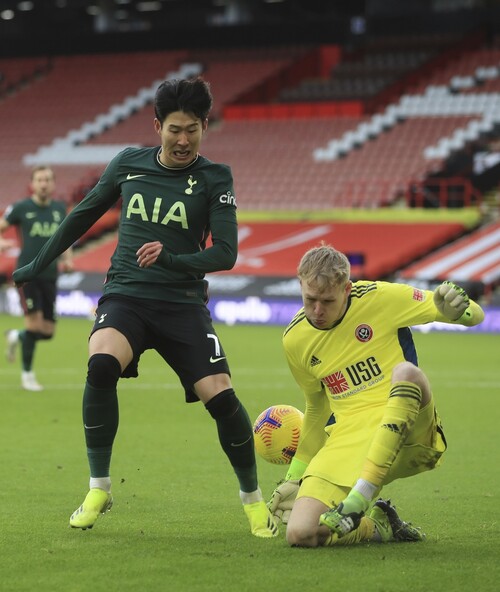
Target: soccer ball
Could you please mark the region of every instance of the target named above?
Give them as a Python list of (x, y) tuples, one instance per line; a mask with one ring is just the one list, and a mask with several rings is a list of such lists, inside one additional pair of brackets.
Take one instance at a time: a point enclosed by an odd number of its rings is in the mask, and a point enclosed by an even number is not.
[(255, 450), (260, 457), (269, 462), (275, 464), (290, 464), (291, 461), (296, 451), (300, 435), (303, 419), (303, 413), (295, 407), (288, 405), (274, 405), (262, 412), (255, 421), (253, 427)]

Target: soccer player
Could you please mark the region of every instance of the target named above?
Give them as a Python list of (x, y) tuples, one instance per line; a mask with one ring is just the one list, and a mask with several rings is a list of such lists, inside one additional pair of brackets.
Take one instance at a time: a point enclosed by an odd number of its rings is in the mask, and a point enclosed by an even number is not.
[[(464, 290), (450, 282), (444, 282), (433, 291), (417, 289), (408, 285), (378, 281), (351, 281), (349, 261), (345, 255), (326, 244), (306, 251), (298, 267), (303, 305), (284, 332), (283, 344), (290, 370), (305, 396), (306, 404), (303, 426), (297, 450), (284, 481), (274, 491), (269, 506), (275, 517), (287, 524), (287, 541), (294, 546), (314, 547), (357, 543), (361, 541), (418, 541), (424, 538), (421, 530), (401, 520), (389, 501), (377, 498), (383, 486), (399, 478), (408, 477), (436, 467), (447, 445), (429, 381), (418, 365), (416, 352), (409, 326), (437, 321), (473, 326), (483, 321), (484, 314), (480, 306), (468, 298)], [(336, 423), (324, 427), (333, 412)]]
[[(22, 364), (21, 383), (24, 389), (30, 391), (40, 391), (44, 388), (38, 383), (33, 368), (36, 347), (38, 341), (53, 339), (56, 320), (55, 307), (57, 291), (56, 284), (58, 273), (58, 263), (55, 259), (33, 282), (19, 290), (24, 314), (24, 330), (13, 329), (6, 332), (7, 346), (6, 354), (8, 361), (14, 362), (18, 343), (21, 344), (21, 360)], [(66, 215), (66, 206), (64, 202), (53, 199), (55, 179), (53, 170), (47, 166), (38, 166), (32, 170), (31, 183), (31, 196), (8, 207), (0, 221), (0, 234), (10, 226), (16, 226), (22, 247), (16, 264), (18, 268), (30, 262), (56, 231)], [(71, 247), (62, 254), (60, 265), (65, 272), (73, 269)], [(4, 247), (13, 246), (9, 241), (5, 240)]]
[(184, 389), (187, 402), (201, 400), (216, 423), (220, 443), (239, 481), (240, 497), (254, 536), (269, 538), (277, 535), (278, 528), (263, 499), (258, 483), (251, 421), (233, 389), (226, 354), (214, 328), (207, 306), (208, 286), (204, 274), (232, 268), (237, 258), (237, 219), (232, 174), (228, 166), (212, 162), (198, 153), (213, 101), (209, 84), (201, 78), (190, 80), (168, 80), (158, 86), (154, 103), (154, 127), (162, 145), (149, 148), (127, 148), (112, 159), (97, 184), (68, 216), (58, 231), (31, 264), (14, 273), (16, 283), (29, 282), (82, 234), (122, 196), (122, 209), (117, 247), (112, 257), (89, 343), (88, 373), (83, 396), (83, 419), (90, 472), (90, 490), (82, 504), (70, 517), (70, 526), (83, 529), (91, 528), (100, 514), (109, 509), (112, 503), (110, 466), (113, 444), (118, 427), (117, 385), (119, 378), (137, 376), (140, 355), (147, 349), (154, 349), (177, 374)]

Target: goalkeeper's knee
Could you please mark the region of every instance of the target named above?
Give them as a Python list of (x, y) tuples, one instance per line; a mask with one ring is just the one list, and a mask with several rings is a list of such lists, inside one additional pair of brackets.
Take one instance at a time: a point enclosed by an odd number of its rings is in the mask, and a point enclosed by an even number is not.
[(422, 395), (420, 407), (424, 407), (431, 399), (431, 387), (428, 378), (422, 370), (410, 362), (401, 362), (394, 367), (392, 374), (392, 383), (401, 382), (408, 382), (414, 384), (421, 388)]

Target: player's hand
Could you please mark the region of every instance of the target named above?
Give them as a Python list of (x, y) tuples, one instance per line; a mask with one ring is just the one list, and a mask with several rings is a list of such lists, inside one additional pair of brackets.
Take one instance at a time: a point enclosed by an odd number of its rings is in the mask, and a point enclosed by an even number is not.
[(445, 281), (434, 290), (434, 304), (442, 315), (451, 320), (458, 320), (469, 306), (469, 298), (464, 289), (449, 281)]
[(33, 277), (30, 272), (30, 265), (27, 265), (15, 270), (12, 275), (12, 278), (16, 286), (16, 287), (20, 288), (33, 279)]
[(157, 240), (153, 242), (146, 243), (136, 252), (137, 258), (137, 262), (140, 268), (144, 268), (149, 267), (154, 264), (157, 260), (163, 248), (163, 244)]
[(300, 480), (288, 480), (280, 482), (273, 492), (270, 500), (267, 505), (269, 509), (276, 519), (282, 523), (287, 525), (300, 485)]

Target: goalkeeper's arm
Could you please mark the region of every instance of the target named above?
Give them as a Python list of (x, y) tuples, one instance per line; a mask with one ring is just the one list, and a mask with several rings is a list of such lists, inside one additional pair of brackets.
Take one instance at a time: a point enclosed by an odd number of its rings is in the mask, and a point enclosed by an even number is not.
[(324, 429), (331, 415), (329, 402), (323, 390), (312, 394), (306, 395), (306, 404), (303, 423), (301, 429), (300, 437), (296, 453), (293, 458), (285, 479), (300, 479), (310, 461), (324, 444), (326, 437)]
[(434, 292), (434, 302), (438, 311), (438, 315), (436, 320), (451, 323), (461, 324), (465, 326), (473, 326), (481, 323), (484, 319), (484, 312), (478, 304), (469, 298), (464, 289), (449, 281), (445, 281), (436, 288)]
[(327, 422), (331, 414), (328, 399), (322, 390), (306, 397), (306, 407), (297, 451), (292, 460), (284, 480), (280, 482), (274, 491), (268, 504), (271, 513), (284, 524), (287, 523), (300, 486), (300, 481), (307, 467), (309, 462), (319, 449), (323, 446), (326, 436), (324, 429)]

